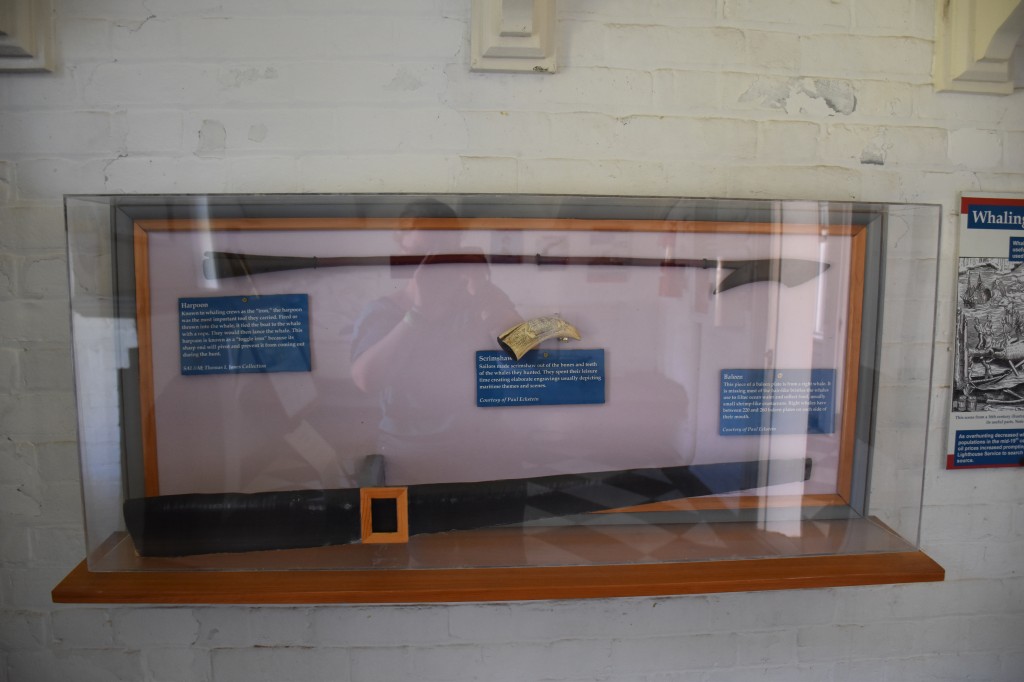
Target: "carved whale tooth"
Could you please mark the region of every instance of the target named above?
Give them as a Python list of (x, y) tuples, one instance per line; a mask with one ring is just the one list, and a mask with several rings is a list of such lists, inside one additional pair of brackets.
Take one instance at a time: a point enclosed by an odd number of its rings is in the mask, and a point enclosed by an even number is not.
[(545, 341), (554, 338), (567, 343), (570, 339), (580, 340), (581, 336), (578, 330), (559, 316), (541, 316), (523, 322), (509, 329), (497, 337), (498, 344), (510, 357), (517, 361), (521, 359), (526, 353)]

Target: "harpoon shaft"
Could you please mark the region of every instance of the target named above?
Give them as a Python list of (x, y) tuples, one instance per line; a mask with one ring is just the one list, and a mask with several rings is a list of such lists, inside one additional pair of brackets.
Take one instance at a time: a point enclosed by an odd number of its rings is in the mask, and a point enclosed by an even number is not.
[(717, 286), (716, 293), (754, 282), (775, 281), (790, 287), (810, 281), (829, 268), (829, 264), (817, 261), (789, 258), (774, 258), (743, 260), (701, 259), (670, 259), (610, 256), (571, 256), (483, 254), (475, 252), (419, 255), (310, 257), (292, 256), (258, 255), (217, 251), (206, 253), (203, 263), (204, 277), (212, 280), (294, 270), (368, 266), (406, 266), (468, 264), (504, 265), (509, 264), (534, 264), (538, 266), (607, 266), (718, 269), (731, 271)]

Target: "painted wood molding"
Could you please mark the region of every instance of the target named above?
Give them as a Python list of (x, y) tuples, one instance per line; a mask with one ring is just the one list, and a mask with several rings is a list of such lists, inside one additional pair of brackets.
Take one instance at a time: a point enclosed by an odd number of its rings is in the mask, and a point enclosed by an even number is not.
[(0, 72), (54, 71), (55, 31), (55, 19), (52, 0), (3, 0), (0, 4)]
[(933, 74), (935, 86), (938, 91), (1008, 95), (1012, 93), (1015, 87), (1013, 69), (1014, 53), (1019, 47), (1024, 30), (1024, 0), (937, 0), (936, 37)]
[(556, 72), (555, 13), (555, 0), (472, 0), (471, 43), (471, 71), (489, 71), (551, 73)]

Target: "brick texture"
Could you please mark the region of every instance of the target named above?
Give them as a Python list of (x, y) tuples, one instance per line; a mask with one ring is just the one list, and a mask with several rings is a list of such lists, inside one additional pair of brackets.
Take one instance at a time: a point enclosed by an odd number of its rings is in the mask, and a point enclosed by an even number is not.
[[(1020, 680), (1024, 662), (1024, 488), (1019, 471), (944, 472), (943, 410), (933, 409), (929, 433), (907, 433), (903, 426), (927, 409), (929, 354), (937, 341), (934, 404), (948, 404), (950, 313), (941, 316), (936, 340), (915, 300), (894, 299), (888, 313), (918, 329), (882, 371), (888, 388), (880, 437), (893, 452), (916, 454), (928, 447), (921, 546), (949, 570), (945, 583), (793, 592), (547, 603), (281, 608), (56, 607), (48, 592), (83, 553), (71, 371), (62, 197), (65, 193), (316, 192), (510, 192), (667, 195), (941, 204), (947, 226), (954, 224), (959, 192), (1019, 192), (1024, 185), (1024, 91), (1007, 97), (936, 94), (931, 87), (933, 0), (646, 0), (628, 3), (558, 1), (560, 70), (556, 75), (469, 73), (469, 4), (461, 0), (297, 0), (287, 3), (197, 0), (55, 0), (60, 67), (55, 74), (0, 74), (0, 682), (67, 680), (523, 681), (812, 680)], [(876, 494), (894, 505), (910, 482), (902, 455), (889, 462)], [(939, 262), (940, 292), (952, 310), (954, 243), (947, 232)], [(908, 252), (904, 286), (935, 272), (934, 254)], [(916, 514), (897, 509), (893, 522), (917, 528)]]

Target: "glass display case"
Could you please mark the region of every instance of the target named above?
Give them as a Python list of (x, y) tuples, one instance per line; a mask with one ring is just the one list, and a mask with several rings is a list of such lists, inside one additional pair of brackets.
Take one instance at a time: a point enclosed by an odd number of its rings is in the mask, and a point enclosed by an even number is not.
[(442, 601), (633, 595), (942, 579), (942, 570), (917, 548), (931, 373), (907, 373), (900, 363), (909, 351), (932, 356), (940, 218), (938, 206), (624, 197), (491, 195), (212, 195), (208, 196), (68, 196), (66, 207), (87, 558), (53, 593), (58, 601)]

